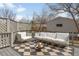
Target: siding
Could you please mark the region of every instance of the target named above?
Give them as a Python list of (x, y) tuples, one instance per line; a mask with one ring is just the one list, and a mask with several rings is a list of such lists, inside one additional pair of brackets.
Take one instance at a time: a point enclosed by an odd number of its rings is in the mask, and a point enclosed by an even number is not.
[[(51, 21), (47, 23), (47, 31), (53, 31), (56, 32), (54, 31), (59, 32), (77, 32), (77, 29), (76, 29), (74, 21), (70, 19), (61, 18), (57, 18), (57, 19)], [(57, 27), (56, 24), (63, 24), (63, 26), (61, 27)]]

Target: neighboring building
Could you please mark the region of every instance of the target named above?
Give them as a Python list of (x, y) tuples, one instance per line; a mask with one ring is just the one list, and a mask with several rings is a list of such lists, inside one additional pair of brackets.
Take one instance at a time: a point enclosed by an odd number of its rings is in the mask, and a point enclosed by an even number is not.
[(73, 20), (73, 19), (62, 17), (58, 17), (48, 22), (47, 23), (47, 31), (60, 32), (77, 32), (77, 29)]

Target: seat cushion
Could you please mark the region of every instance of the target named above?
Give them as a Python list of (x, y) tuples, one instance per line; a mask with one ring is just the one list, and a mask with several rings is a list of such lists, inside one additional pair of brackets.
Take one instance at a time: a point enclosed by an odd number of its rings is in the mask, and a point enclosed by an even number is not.
[(26, 32), (19, 32), (17, 33), (21, 35), (21, 39), (24, 40), (32, 38), (32, 36), (26, 36)]

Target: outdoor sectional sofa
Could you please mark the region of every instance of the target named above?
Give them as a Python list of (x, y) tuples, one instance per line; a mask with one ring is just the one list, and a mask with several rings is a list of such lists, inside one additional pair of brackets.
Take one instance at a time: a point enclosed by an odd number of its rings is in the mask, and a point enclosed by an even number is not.
[(69, 34), (67, 33), (50, 33), (46, 32), (48, 33), (44, 32), (40, 32), (42, 33), (35, 33), (35, 38), (48, 42), (49, 42), (54, 45), (57, 45), (61, 47), (64, 47), (69, 45)]
[(16, 34), (17, 40), (19, 42), (23, 42), (27, 41), (33, 37), (31, 35), (27, 35), (27, 32), (17, 32), (17, 36)]
[[(61, 47), (64, 47), (69, 45), (69, 34), (67, 33), (56, 33), (42, 32), (39, 32), (35, 33), (35, 34), (34, 38), (39, 41), (39, 40), (47, 42), (49, 42), (53, 45), (57, 45)], [(17, 32), (17, 41), (20, 42), (30, 41), (32, 38), (32, 36), (31, 35), (27, 35), (27, 32)]]

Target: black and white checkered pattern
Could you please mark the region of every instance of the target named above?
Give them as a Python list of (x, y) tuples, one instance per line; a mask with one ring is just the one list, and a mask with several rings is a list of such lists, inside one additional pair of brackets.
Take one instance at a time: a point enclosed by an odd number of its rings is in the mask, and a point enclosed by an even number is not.
[(53, 47), (50, 46), (52, 45), (44, 46), (43, 50), (42, 48), (41, 51), (37, 51), (35, 48), (35, 43), (33, 42), (27, 42), (29, 43), (25, 42), (27, 43), (17, 44), (13, 47), (14, 49), (15, 50), (20, 54), (23, 56), (29, 56), (27, 55), (31, 56), (29, 55), (40, 56), (72, 56), (73, 54), (73, 49), (70, 47), (69, 46), (64, 48), (60, 48), (55, 46)]

